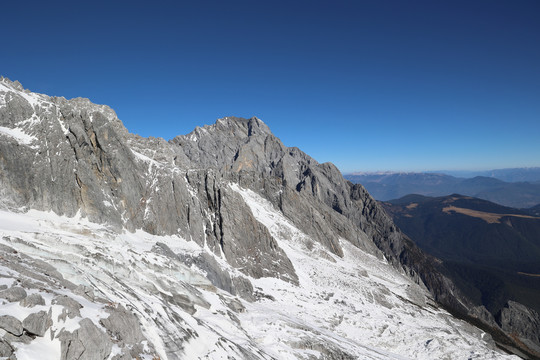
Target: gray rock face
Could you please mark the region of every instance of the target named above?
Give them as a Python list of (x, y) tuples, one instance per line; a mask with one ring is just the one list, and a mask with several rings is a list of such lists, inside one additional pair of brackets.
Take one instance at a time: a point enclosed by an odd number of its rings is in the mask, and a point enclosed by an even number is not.
[(107, 318), (101, 321), (102, 325), (111, 333), (113, 337), (125, 343), (133, 345), (143, 341), (144, 337), (141, 331), (138, 319), (130, 312), (120, 305), (111, 311), (111, 315)]
[(20, 304), (22, 306), (31, 308), (38, 305), (45, 305), (45, 301), (41, 295), (37, 294), (31, 294), (21, 301)]
[(22, 325), (24, 329), (27, 333), (38, 336), (42, 337), (52, 324), (51, 312), (48, 313), (44, 311), (40, 311), (40, 312), (29, 314), (23, 321)]
[(475, 316), (485, 323), (486, 324), (493, 326), (491, 327), (496, 327), (498, 326), (495, 319), (491, 313), (483, 306), (477, 306), (472, 309), (471, 310), (471, 315)]
[(515, 334), (522, 338), (526, 339), (540, 345), (540, 315), (535, 311), (519, 303), (513, 301), (509, 301), (497, 317), (497, 320), (503, 330), (511, 334)]
[(1, 339), (0, 340), (0, 357), (8, 357), (13, 353), (13, 349), (10, 344), (5, 341)]
[(10, 315), (2, 315), (4, 316), (0, 316), (0, 328), (1, 328), (12, 334), (16, 336), (19, 336), (23, 334), (23, 326), (21, 322), (16, 318)]
[(71, 333), (64, 331), (58, 335), (61, 342), (61, 360), (70, 360), (74, 359), (81, 360), (101, 360), (105, 359), (110, 355), (112, 347), (112, 343), (107, 335), (94, 325), (94, 323), (89, 319), (85, 318), (79, 322), (80, 328)]
[(79, 285), (74, 289), (74, 293), (84, 297), (85, 298), (90, 301), (94, 301), (95, 299), (95, 297), (93, 289), (87, 286), (83, 285)]
[[(3, 338), (3, 340), (11, 344), (16, 343), (30, 344), (34, 338), (25, 333), (19, 336), (16, 336), (10, 333), (6, 333)], [(16, 347), (16, 344), (14, 344), (13, 347)]]
[(73, 318), (81, 316), (80, 311), (82, 307), (80, 303), (68, 296), (64, 295), (59, 295), (53, 299), (52, 304), (55, 305), (55, 304), (63, 306), (62, 312), (59, 316), (59, 320), (64, 320), (67, 318), (73, 319)]
[(349, 354), (344, 351), (329, 344), (319, 343), (308, 340), (304, 340), (294, 343), (290, 344), (293, 348), (309, 349), (317, 351), (321, 353), (324, 359), (333, 360), (354, 360), (359, 358), (353, 354)]
[(10, 302), (14, 302), (23, 300), (27, 295), (26, 291), (23, 288), (14, 286), (5, 290), (0, 291), (0, 298), (3, 298)]

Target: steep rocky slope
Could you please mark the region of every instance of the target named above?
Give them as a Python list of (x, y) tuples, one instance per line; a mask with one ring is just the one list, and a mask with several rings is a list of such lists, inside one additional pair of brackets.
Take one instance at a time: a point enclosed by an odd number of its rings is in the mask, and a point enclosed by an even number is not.
[[(226, 118), (169, 141), (130, 134), (110, 108), (81, 99), (68, 100), (32, 93), (4, 78), (0, 82), (0, 226), (3, 248), (1, 275), (8, 291), (18, 288), (42, 298), (34, 311), (25, 310), (24, 299), (6, 298), (2, 310), (6, 314), (13, 309), (24, 326), (21, 333), (4, 328), (4, 354), (16, 354), (17, 358), (33, 358), (27, 354), (46, 348), (49, 358), (96, 359), (158, 356), (165, 359), (231, 356), (235, 358), (410, 358), (503, 357), (489, 335), (446, 313), (434, 300), (461, 316), (481, 315), (437, 269), (437, 261), (423, 254), (398, 229), (362, 186), (345, 181), (332, 163), (320, 164), (296, 148), (285, 147), (259, 119)], [(24, 327), (26, 316), (41, 314), (40, 333)], [(93, 342), (103, 344), (95, 354), (85, 351)], [(504, 337), (507, 346), (519, 346)], [(51, 270), (41, 271), (44, 260)], [(75, 308), (87, 309), (80, 317)], [(59, 296), (66, 297), (63, 304), (58, 305)]]

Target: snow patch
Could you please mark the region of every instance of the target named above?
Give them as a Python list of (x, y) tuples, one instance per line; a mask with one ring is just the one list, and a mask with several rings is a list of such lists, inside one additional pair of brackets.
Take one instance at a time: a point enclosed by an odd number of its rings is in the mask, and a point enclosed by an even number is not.
[(37, 138), (31, 135), (26, 134), (24, 131), (18, 128), (9, 128), (1, 126), (0, 127), (0, 133), (9, 136), (14, 139), (20, 144), (25, 145), (29, 145), (33, 143), (33, 142), (37, 140)]
[(61, 343), (59, 339), (55, 338), (51, 341), (50, 328), (43, 337), (37, 337), (29, 344), (18, 343), (15, 352), (17, 360), (33, 360), (37, 359), (50, 360), (57, 360), (61, 358)]
[(131, 150), (132, 152), (136, 158), (137, 159), (144, 162), (151, 164), (151, 165), (160, 166), (161, 164), (155, 160), (136, 151), (132, 149)]

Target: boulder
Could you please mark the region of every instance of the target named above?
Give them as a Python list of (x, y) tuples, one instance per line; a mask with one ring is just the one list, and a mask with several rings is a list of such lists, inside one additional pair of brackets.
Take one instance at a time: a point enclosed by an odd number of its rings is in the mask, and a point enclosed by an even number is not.
[(33, 334), (42, 337), (52, 324), (51, 316), (52, 312), (39, 311), (39, 312), (31, 314), (24, 319), (22, 325), (24, 329), (30, 334)]
[(52, 300), (52, 305), (60, 305), (64, 307), (61, 314), (59, 315), (58, 320), (65, 321), (66, 317), (72, 319), (76, 317), (81, 317), (80, 310), (83, 306), (78, 302), (72, 298), (66, 295), (59, 295)]
[(139, 322), (136, 316), (121, 305), (118, 305), (118, 307), (112, 310), (111, 315), (107, 318), (100, 321), (101, 324), (117, 339), (127, 344), (136, 344), (140, 342), (144, 339)]
[(13, 349), (9, 343), (2, 339), (0, 339), (0, 357), (8, 357), (13, 353)]
[(21, 301), (20, 300), (20, 305), (24, 307), (28, 307), (30, 308), (34, 307), (38, 305), (45, 305), (45, 301), (43, 297), (39, 294), (35, 293), (28, 296)]
[(10, 333), (6, 333), (3, 338), (3, 340), (9, 343), (13, 343), (16, 342), (26, 344), (30, 344), (34, 339), (35, 338), (25, 333), (20, 336), (16, 336)]
[(1, 328), (12, 334), (16, 336), (19, 336), (23, 334), (23, 326), (21, 322), (16, 318), (10, 315), (2, 315), (4, 316), (0, 316), (0, 328)]
[(13, 302), (20, 301), (27, 297), (27, 294), (25, 290), (21, 287), (20, 287), (15, 286), (10, 288), (0, 291), (0, 298), (4, 298), (10, 302)]
[(69, 360), (73, 359), (82, 360), (100, 360), (109, 358), (112, 348), (112, 344), (108, 336), (102, 331), (88, 318), (85, 318), (79, 322), (80, 328), (71, 333), (63, 330), (58, 336), (58, 337), (61, 342), (61, 360)]

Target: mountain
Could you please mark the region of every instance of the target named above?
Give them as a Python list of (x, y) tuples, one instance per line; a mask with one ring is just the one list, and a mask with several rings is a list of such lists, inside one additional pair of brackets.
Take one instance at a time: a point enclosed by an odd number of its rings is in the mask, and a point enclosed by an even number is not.
[(536, 182), (540, 181), (540, 167), (526, 167), (524, 168), (516, 168), (496, 169), (484, 171), (437, 171), (437, 173), (441, 173), (457, 177), (470, 178), (478, 176), (495, 178), (507, 182)]
[(362, 184), (375, 199), (383, 201), (400, 198), (408, 194), (417, 194), (428, 195), (440, 192), (451, 192), (452, 188), (463, 180), (448, 175), (433, 173), (376, 173), (374, 174), (352, 175), (344, 175), (346, 179), (354, 183)]
[(510, 301), (519, 302), (540, 314), (540, 234), (540, 218), (523, 211), (498, 205), (484, 200), (454, 194), (450, 196), (440, 197), (428, 197), (413, 195), (383, 203), (384, 207), (393, 218), (397, 225), (425, 251), (443, 260), (446, 273), (459, 287), (465, 293), (479, 305), (484, 305), (501, 325), (501, 314)]
[(449, 175), (434, 173), (393, 173), (370, 173), (345, 175), (344, 177), (354, 183), (361, 183), (375, 199), (382, 201), (397, 199), (409, 194), (418, 194), (428, 196), (443, 196), (450, 195), (455, 193), (479, 198), (514, 208), (527, 208), (540, 203), (540, 182), (506, 182), (493, 177), (479, 176), (472, 178), (457, 178)]
[[(168, 141), (130, 134), (111, 108), (79, 98), (69, 100), (32, 93), (18, 83), (0, 79), (0, 219), (0, 356), (22, 359), (196, 359), (277, 359), (292, 358), (332, 359), (513, 358), (501, 349), (535, 359), (535, 346), (527, 332), (512, 331), (513, 338), (487, 319), (485, 308), (473, 304), (441, 271), (440, 261), (424, 253), (398, 229), (384, 210), (361, 186), (346, 181), (332, 163), (320, 164), (297, 148), (285, 147), (261, 120), (228, 117)], [(508, 310), (512, 318), (520, 317), (521, 329), (530, 324), (527, 308), (516, 305)]]

